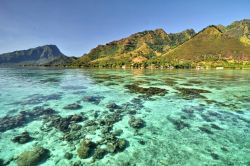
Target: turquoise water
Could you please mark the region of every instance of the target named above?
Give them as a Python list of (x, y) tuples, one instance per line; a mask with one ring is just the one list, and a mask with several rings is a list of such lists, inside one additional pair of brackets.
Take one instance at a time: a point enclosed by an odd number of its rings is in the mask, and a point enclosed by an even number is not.
[[(129, 70), (65, 69), (27, 68), (0, 68), (0, 157), (6, 165), (16, 165), (18, 158), (22, 152), (28, 151), (38, 146), (48, 149), (50, 153), (48, 157), (38, 163), (42, 165), (115, 165), (162, 166), (171, 165), (250, 165), (250, 70)], [(79, 158), (77, 151), (81, 141), (88, 139), (97, 144), (90, 150), (94, 152), (84, 159)], [(126, 140), (126, 145), (113, 151), (108, 150), (102, 157), (94, 159), (93, 155), (98, 147), (106, 150), (108, 143), (112, 144), (120, 140)], [(25, 143), (13, 142), (13, 138), (25, 131), (33, 138)], [(66, 119), (71, 115), (79, 115), (84, 118), (76, 122)], [(56, 121), (56, 117), (71, 123), (62, 125)], [(136, 126), (131, 125), (133, 118), (143, 121)], [(72, 159), (65, 159), (65, 152), (72, 154)], [(52, 108), (54, 112), (44, 112), (48, 108)], [(74, 108), (69, 107), (68, 104), (76, 104)], [(109, 125), (103, 122), (113, 120)], [(111, 139), (111, 135), (116, 138)], [(72, 125), (77, 126), (73, 129)]]

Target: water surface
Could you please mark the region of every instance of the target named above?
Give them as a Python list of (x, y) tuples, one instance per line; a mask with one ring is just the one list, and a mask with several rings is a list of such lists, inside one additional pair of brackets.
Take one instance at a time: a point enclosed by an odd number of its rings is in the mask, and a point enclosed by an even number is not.
[[(0, 68), (0, 116), (1, 120), (11, 117), (6, 122), (9, 126), (0, 123), (0, 158), (9, 165), (16, 165), (16, 158), (23, 152), (31, 149), (36, 146), (41, 146), (50, 150), (50, 157), (39, 164), (44, 165), (72, 165), (79, 160), (82, 165), (173, 165), (250, 165), (250, 72), (246, 70), (129, 70), (69, 69), (23, 68)], [(115, 136), (115, 140), (126, 140), (126, 146), (114, 152), (107, 152), (103, 158), (93, 160), (93, 154), (86, 159), (80, 159), (77, 154), (81, 140), (89, 139), (105, 149), (110, 136), (115, 133), (120, 133)], [(64, 128), (52, 123), (51, 117), (57, 116), (65, 119), (71, 115), (80, 115), (85, 118), (73, 124), (81, 128), (73, 131), (72, 123)], [(19, 135), (26, 130), (33, 139), (23, 144), (11, 141), (15, 136)], [(26, 117), (19, 125), (10, 124), (10, 120), (21, 115)], [(140, 119), (144, 122), (142, 126), (134, 127), (129, 123), (132, 118)], [(72, 153), (73, 157), (69, 160), (64, 157), (66, 152)], [(111, 126), (101, 122), (109, 119), (113, 120)], [(54, 113), (46, 113), (42, 111), (49, 108), (54, 109)], [(66, 108), (70, 104), (76, 104), (75, 108)], [(99, 143), (103, 140), (107, 141), (103, 143)]]

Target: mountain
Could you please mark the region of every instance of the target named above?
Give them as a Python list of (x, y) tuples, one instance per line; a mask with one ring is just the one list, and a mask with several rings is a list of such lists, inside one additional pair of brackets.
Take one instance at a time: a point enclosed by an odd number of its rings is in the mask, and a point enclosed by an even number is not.
[(250, 20), (244, 19), (246, 20), (236, 21), (227, 26), (219, 25), (211, 25), (196, 33), (191, 29), (178, 33), (173, 33), (167, 34), (163, 29), (158, 29), (151, 31), (147, 31), (136, 33), (126, 38), (108, 43), (105, 45), (98, 46), (90, 51), (89, 53), (84, 55), (77, 60), (73, 61), (71, 65), (76, 66), (101, 67), (120, 67), (124, 66), (131, 67), (166, 67), (185, 68), (198, 67), (196, 66), (213, 67), (221, 66), (228, 67), (250, 67)]
[(189, 40), (175, 48), (166, 53), (161, 56), (159, 61), (163, 61), (171, 65), (178, 65), (182, 64), (196, 65), (221, 66), (240, 65), (245, 63), (249, 63), (250, 59), (250, 20), (243, 20), (241, 21), (237, 21), (226, 27), (220, 26), (210, 26), (204, 29), (194, 36)]
[(188, 29), (179, 33), (166, 33), (163, 29), (149, 30), (133, 34), (125, 38), (110, 42), (104, 45), (100, 45), (93, 49), (88, 53), (78, 58), (74, 57), (68, 57), (62, 54), (58, 48), (54, 45), (48, 45), (27, 50), (13, 52), (0, 55), (0, 65), (12, 64), (25, 65), (61, 66), (78, 67), (107, 67), (160, 68), (173, 68), (216, 67), (245, 68), (250, 68), (250, 19), (245, 19), (240, 21), (236, 21), (227, 26), (221, 25), (210, 25), (197, 33), (192, 29)]
[(16, 51), (8, 53), (0, 54), (0, 65), (42, 65), (50, 62), (62, 57), (65, 57), (65, 55), (61, 53), (57, 46), (53, 45), (44, 45), (46, 46), (41, 46), (39, 47), (33, 48), (26, 50)]
[(250, 21), (249, 19), (245, 19), (241, 21), (236, 21), (234, 22), (230, 25), (226, 27), (225, 34), (230, 36), (232, 37), (239, 38), (241, 42), (245, 43), (246, 44), (250, 45)]
[(148, 61), (146, 60), (159, 56), (164, 53), (184, 42), (191, 38), (195, 34), (194, 30), (190, 29), (179, 33), (173, 34), (168, 34), (162, 29), (155, 29), (157, 30), (145, 31), (136, 33), (126, 38), (108, 43), (105, 45), (100, 45), (93, 49), (87, 54), (84, 55), (74, 62), (73, 65), (82, 66), (100, 66), (118, 65), (120, 66), (128, 63)]
[(75, 57), (69, 57), (65, 56), (61, 56), (49, 62), (43, 64), (43, 66), (59, 66), (66, 67), (70, 65), (68, 64), (72, 64), (72, 63), (79, 58)]

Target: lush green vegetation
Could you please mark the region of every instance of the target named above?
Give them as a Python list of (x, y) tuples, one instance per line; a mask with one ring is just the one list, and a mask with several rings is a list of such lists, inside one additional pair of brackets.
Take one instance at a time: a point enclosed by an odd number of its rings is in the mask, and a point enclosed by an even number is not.
[(93, 49), (87, 54), (85, 54), (79, 58), (64, 56), (56, 46), (50, 45), (27, 50), (13, 52), (0, 55), (0, 64), (9, 63), (13, 63), (29, 65), (61, 66), (64, 67), (92, 67), (115, 68), (183, 68), (212, 68), (216, 67), (233, 68), (250, 68), (250, 20), (234, 21), (231, 25), (227, 26), (220, 25), (216, 26), (213, 25), (208, 27), (197, 33), (196, 34), (192, 28), (179, 33), (172, 33), (168, 34), (162, 29), (147, 31), (136, 33), (126, 38), (108, 43), (104, 45), (100, 45)]
[(159, 56), (189, 39), (195, 34), (194, 30), (188, 30), (175, 34), (167, 34), (163, 29), (157, 29), (153, 31), (146, 31), (137, 33), (130, 36), (126, 38), (103, 45), (98, 46), (90, 51), (90, 52), (77, 60), (71, 65), (80, 66), (93, 66), (110, 67), (114, 66), (117, 67), (125, 65), (140, 66), (140, 63), (142, 63), (146, 60), (149, 60), (158, 56)]
[(207, 68), (212, 67), (249, 68), (250, 52), (250, 20), (243, 20), (241, 21), (237, 21), (226, 27), (221, 25), (217, 26), (213, 25), (203, 29), (203, 30), (196, 34), (192, 29), (184, 31), (180, 33), (172, 34), (168, 34), (161, 29), (153, 31), (146, 31), (135, 34), (123, 39), (109, 43), (105, 45), (99, 46), (90, 51), (90, 53), (83, 56), (71, 64), (73, 66), (102, 67), (120, 67), (151, 68), (189, 68), (202, 67)]

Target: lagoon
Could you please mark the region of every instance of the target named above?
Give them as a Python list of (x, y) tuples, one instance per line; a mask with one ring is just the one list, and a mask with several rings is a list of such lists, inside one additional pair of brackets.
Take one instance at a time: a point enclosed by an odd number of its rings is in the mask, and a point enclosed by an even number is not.
[[(21, 165), (24, 152), (30, 151), (36, 147), (42, 147), (48, 150), (48, 155), (41, 156), (42, 160), (38, 159), (36, 164), (45, 165), (115, 165), (162, 166), (171, 165), (250, 165), (250, 70), (159, 70), (85, 69), (22, 68), (0, 68), (0, 159), (7, 165)], [(88, 154), (82, 154), (86, 147), (90, 149), (84, 152)], [(25, 131), (29, 135), (23, 136)]]

